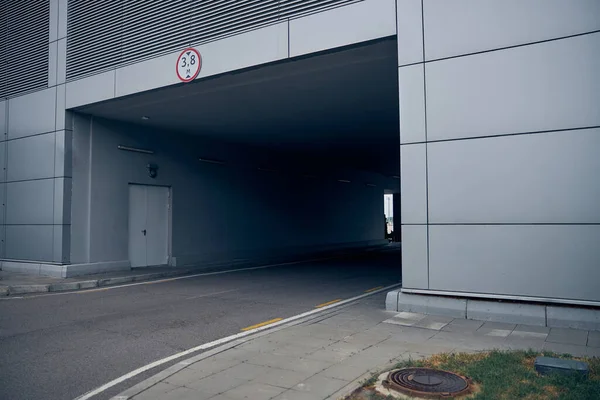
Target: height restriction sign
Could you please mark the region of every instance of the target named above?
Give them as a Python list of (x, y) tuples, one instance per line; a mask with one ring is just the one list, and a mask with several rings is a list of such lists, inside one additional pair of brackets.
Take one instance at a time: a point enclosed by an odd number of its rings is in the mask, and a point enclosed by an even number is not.
[(181, 52), (177, 60), (176, 71), (179, 79), (184, 82), (189, 82), (195, 79), (198, 75), (201, 69), (202, 64), (201, 55), (196, 49), (192, 48), (187, 48)]

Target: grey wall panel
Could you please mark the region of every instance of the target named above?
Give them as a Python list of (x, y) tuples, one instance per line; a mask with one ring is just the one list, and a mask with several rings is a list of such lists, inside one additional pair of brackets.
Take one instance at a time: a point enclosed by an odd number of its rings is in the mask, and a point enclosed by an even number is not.
[(48, 47), (49, 54), (48, 59), (48, 79), (47, 86), (51, 87), (57, 85), (57, 68), (58, 46), (58, 42), (51, 42)]
[(0, 182), (4, 182), (6, 179), (6, 160), (7, 162), (6, 152), (7, 142), (0, 142)]
[(65, 83), (66, 79), (66, 51), (67, 39), (63, 38), (57, 41), (57, 63), (56, 70), (57, 84), (61, 84)]
[(428, 144), (428, 173), (429, 223), (600, 223), (600, 158), (597, 153), (600, 148), (600, 129), (581, 130), (433, 143)]
[(366, 0), (360, 2), (307, 16), (302, 18), (290, 20), (290, 56), (297, 56), (394, 35), (396, 35), (395, 0)]
[(71, 206), (72, 178), (56, 178), (54, 181), (54, 202), (53, 223), (56, 225), (65, 225), (71, 223)]
[(55, 124), (56, 88), (48, 88), (48, 89), (13, 98), (9, 100), (8, 115), (9, 120), (8, 129), (8, 138), (11, 139), (43, 133), (51, 132), (55, 130)]
[(72, 231), (76, 233), (71, 237), (71, 263), (84, 263), (89, 262), (89, 247), (90, 243), (89, 236), (90, 229), (89, 225), (90, 195), (90, 179), (91, 144), (90, 117), (75, 114), (73, 121), (73, 148), (72, 199), (77, 201), (72, 201), (71, 210), (71, 221)]
[(69, 263), (70, 249), (71, 225), (53, 225), (53, 256), (52, 261), (58, 263)]
[(57, 27), (58, 31), (58, 39), (67, 37), (67, 20), (68, 4), (68, 0), (58, 0), (58, 23)]
[(438, 0), (424, 0), (426, 60), (434, 59), (529, 43), (593, 31), (600, 29), (600, 2), (593, 0), (579, 0), (575, 1), (563, 0), (498, 0), (456, 0), (452, 1)]
[(448, 226), (430, 225), (429, 233), (430, 289), (529, 296), (596, 301), (600, 301), (598, 286), (600, 279), (600, 225), (476, 225)]
[(115, 94), (115, 70), (70, 82), (66, 83), (66, 109), (114, 98)]
[(32, 260), (53, 262), (53, 225), (8, 225), (6, 228), (6, 258), (17, 260)]
[(421, 63), (420, 65), (413, 65), (399, 68), (399, 94), (400, 98), (399, 105), (400, 109), (399, 113), (400, 117), (400, 143), (423, 142), (426, 140), (425, 115), (425, 97), (424, 74), (424, 67)]
[(548, 130), (567, 129), (600, 125), (600, 51), (600, 33), (583, 36), (436, 62), (426, 64), (427, 132), (429, 140), (447, 139)]
[(422, 224), (427, 223), (427, 188), (426, 155), (426, 144), (412, 144), (410, 145), (401, 145), (400, 151), (401, 173), (401, 212), (403, 224)]
[[(73, 232), (86, 228), (85, 218), (89, 215), (90, 237), (87, 245), (73, 236), (72, 262), (80, 262), (81, 257), (86, 257), (86, 246), (89, 246), (89, 257), (84, 262), (128, 260), (128, 183), (172, 186), (173, 195), (172, 230), (173, 255), (179, 260), (191, 262), (238, 257), (242, 254), (254, 256), (270, 254), (281, 249), (323, 246), (383, 239), (383, 192), (360, 183), (348, 184), (332, 181), (324, 182), (291, 178), (269, 172), (203, 163), (197, 161), (200, 151), (204, 157), (219, 159), (221, 155), (240, 162), (256, 162), (248, 156), (259, 158), (273, 156), (256, 151), (250, 152), (243, 148), (181, 137), (179, 141), (172, 141), (167, 134), (95, 119), (91, 131), (91, 176), (86, 178), (85, 140), (77, 131), (80, 125), (78, 117), (74, 141)], [(119, 151), (118, 144), (155, 150), (155, 155)], [(158, 178), (153, 179), (148, 176), (146, 166), (149, 161), (159, 164)], [(88, 197), (86, 186), (91, 190)]]
[(54, 177), (72, 177), (72, 131), (67, 131), (63, 130), (55, 133), (55, 150)]
[(53, 132), (12, 140), (6, 142), (8, 147), (7, 158), (8, 158), (7, 171), (7, 181), (18, 181), (53, 177), (55, 170), (55, 140), (56, 134)]
[(63, 84), (56, 87), (56, 119), (55, 128), (57, 131), (65, 129), (70, 129), (72, 128), (67, 128), (66, 123), (65, 109), (66, 107), (65, 100), (66, 102), (66, 85)]
[(403, 288), (420, 289), (428, 289), (428, 259), (427, 236), (427, 225), (402, 225), (402, 282)]
[[(266, 27), (202, 45), (197, 47), (202, 57), (202, 68), (198, 78), (205, 77), (287, 58), (288, 48), (288, 31), (287, 22)], [(116, 74), (116, 96), (121, 96), (179, 83), (176, 73), (176, 64), (180, 51), (147, 60), (117, 69)]]
[(58, 28), (59, 0), (49, 0), (50, 5), (49, 16), (50, 20), (49, 35), (49, 42), (57, 41), (58, 37)]
[(8, 101), (4, 100), (0, 100), (0, 141), (5, 140), (6, 140), (7, 126), (7, 109)]
[(424, 58), (423, 39), (422, 8), (422, 0), (396, 0), (397, 24), (398, 66), (419, 62), (423, 62)]
[(40, 180), (6, 183), (7, 198), (6, 205), (6, 223), (18, 225), (37, 224), (53, 224), (53, 216), (54, 208), (53, 204), (54, 194), (54, 179), (44, 179)]
[[(5, 213), (6, 205), (5, 207), (6, 199), (6, 183), (0, 183), (0, 225), (4, 225), (5, 223)], [(1, 230), (4, 228), (2, 227), (0, 229)]]

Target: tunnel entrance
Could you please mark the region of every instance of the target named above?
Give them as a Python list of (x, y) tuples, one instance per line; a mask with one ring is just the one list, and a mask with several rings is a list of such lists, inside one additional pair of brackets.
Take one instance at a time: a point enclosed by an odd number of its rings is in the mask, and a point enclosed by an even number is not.
[[(130, 258), (128, 214), (130, 208), (127, 185), (155, 185), (169, 188), (168, 264), (176, 266), (218, 263), (242, 263), (250, 260), (275, 261), (304, 254), (383, 244), (396, 237), (385, 228), (383, 194), (399, 194), (399, 117), (396, 39), (386, 39), (186, 83), (78, 108), (74, 126), (74, 146), (86, 146), (90, 141), (91, 177), (102, 186), (89, 200), (92, 235), (104, 238), (99, 251), (109, 252), (113, 259)], [(86, 207), (78, 202), (85, 197), (74, 188), (73, 207)], [(393, 204), (391, 215), (399, 215)], [(73, 253), (76, 263), (78, 251), (74, 248)]]

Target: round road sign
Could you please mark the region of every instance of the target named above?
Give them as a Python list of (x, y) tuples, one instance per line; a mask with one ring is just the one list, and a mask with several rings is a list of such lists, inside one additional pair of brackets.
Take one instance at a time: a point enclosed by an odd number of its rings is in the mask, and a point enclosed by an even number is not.
[(201, 69), (202, 63), (201, 55), (196, 49), (192, 48), (187, 48), (181, 52), (177, 60), (176, 71), (179, 79), (184, 82), (189, 82), (194, 80), (198, 75)]

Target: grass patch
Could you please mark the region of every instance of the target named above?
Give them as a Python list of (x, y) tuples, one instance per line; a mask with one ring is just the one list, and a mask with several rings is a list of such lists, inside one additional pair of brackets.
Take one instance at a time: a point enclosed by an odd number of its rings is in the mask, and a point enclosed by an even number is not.
[[(499, 351), (491, 352), (469, 354), (465, 353), (451, 354), (438, 354), (422, 360), (410, 360), (397, 364), (395, 368), (418, 367), (426, 367), (442, 369), (470, 377), (479, 387), (480, 391), (471, 398), (481, 400), (513, 400), (517, 399), (532, 400), (600, 400), (600, 358), (574, 358), (586, 362), (590, 367), (590, 374), (588, 380), (574, 375), (567, 377), (559, 375), (543, 376), (538, 374), (534, 369), (535, 357), (542, 355), (551, 357), (572, 358), (568, 355), (557, 355), (550, 352), (518, 351), (507, 352)], [(348, 398), (348, 400), (358, 400), (369, 399), (376, 400), (387, 399), (373, 391), (374, 379), (370, 379), (361, 389)]]

